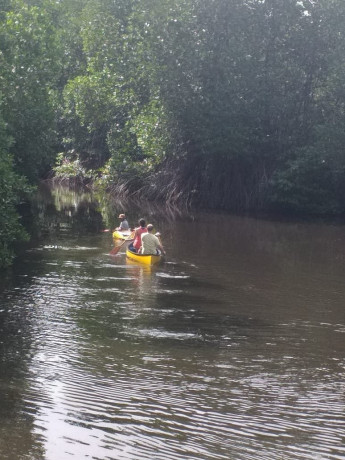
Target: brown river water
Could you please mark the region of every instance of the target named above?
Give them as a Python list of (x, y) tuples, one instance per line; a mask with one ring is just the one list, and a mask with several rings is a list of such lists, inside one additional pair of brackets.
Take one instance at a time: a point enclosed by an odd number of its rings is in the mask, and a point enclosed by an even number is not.
[(111, 257), (112, 240), (110, 232), (101, 232), (104, 227), (115, 223), (118, 212), (127, 212), (131, 225), (141, 216), (138, 212), (113, 204), (107, 208), (91, 199), (71, 194), (68, 199), (56, 193), (36, 203), (34, 223), (39, 230), (39, 237), (21, 252), (13, 269), (0, 283), (0, 459), (59, 460), (71, 459), (122, 460), (296, 460), (345, 459), (345, 226), (326, 223), (281, 222), (213, 213), (191, 213), (186, 216), (147, 210), (145, 216), (161, 233), (166, 252), (166, 259), (157, 267), (147, 268), (126, 260), (124, 252)]

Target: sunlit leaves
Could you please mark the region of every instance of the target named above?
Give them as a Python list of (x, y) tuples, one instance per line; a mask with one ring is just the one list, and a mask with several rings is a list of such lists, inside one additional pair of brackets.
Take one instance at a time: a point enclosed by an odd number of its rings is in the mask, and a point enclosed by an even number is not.
[(0, 70), (0, 87), (4, 95), (3, 113), (8, 126), (8, 130), (14, 140), (12, 151), (17, 169), (33, 180), (49, 169), (53, 155), (52, 145), (55, 141), (54, 126), (54, 115), (52, 101), (53, 89), (59, 76), (58, 72), (60, 59), (54, 26), (51, 15), (43, 9), (35, 6), (30, 6), (21, 0), (17, 0), (12, 3), (12, 10), (7, 12), (3, 20), (0, 24), (0, 34), (2, 38), (0, 46), (3, 66)]
[(130, 131), (134, 134), (136, 134), (137, 142), (139, 146), (145, 154), (144, 166), (146, 172), (160, 163), (166, 156), (169, 138), (169, 134), (167, 125), (167, 121), (163, 106), (156, 100), (152, 100), (149, 104), (140, 111), (139, 115), (130, 122)]
[[(59, 130), (59, 144), (55, 151), (65, 150), (64, 155), (71, 162), (60, 166), (103, 170), (105, 180), (128, 183), (128, 177), (137, 178), (141, 184), (147, 180), (151, 191), (153, 183), (168, 196), (186, 196), (207, 205), (206, 201), (212, 195), (211, 205), (236, 209), (264, 207), (269, 203), (287, 203), (289, 192), (298, 201), (299, 186), (291, 172), (299, 170), (301, 178), (314, 176), (319, 183), (340, 195), (343, 168), (340, 127), (344, 124), (345, 6), (341, 0), (146, 0), (59, 0), (4, 1), (0, 24), (0, 86), (4, 93), (4, 111), (8, 131), (14, 140), (12, 147), (17, 167), (36, 178), (50, 162), (55, 130)], [(324, 167), (311, 160), (315, 157), (325, 160), (331, 180), (323, 181)], [(322, 142), (331, 132), (337, 142)], [(313, 173), (308, 175), (308, 165)]]

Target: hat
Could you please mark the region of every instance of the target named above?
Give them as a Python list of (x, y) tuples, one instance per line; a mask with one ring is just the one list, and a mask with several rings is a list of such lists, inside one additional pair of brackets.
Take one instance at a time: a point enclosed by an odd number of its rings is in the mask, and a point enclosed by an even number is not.
[(121, 219), (125, 218), (125, 214), (120, 214), (119, 217)]

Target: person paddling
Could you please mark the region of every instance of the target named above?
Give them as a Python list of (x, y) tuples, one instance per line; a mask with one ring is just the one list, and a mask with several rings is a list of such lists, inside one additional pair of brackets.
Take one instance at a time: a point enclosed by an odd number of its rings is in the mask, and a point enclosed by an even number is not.
[(129, 229), (129, 225), (127, 220), (125, 214), (120, 214), (119, 217), (121, 220), (119, 227), (116, 228), (116, 230), (123, 231), (128, 231)]
[(132, 245), (131, 244), (131, 249), (135, 251), (133, 252), (139, 252), (140, 246), (141, 248), (141, 239), (143, 234), (146, 233), (147, 233), (147, 229), (145, 220), (142, 217), (139, 221), (139, 227), (135, 229), (134, 237), (134, 241)]
[(148, 223), (147, 228), (147, 233), (142, 234), (141, 239), (141, 248), (140, 253), (144, 255), (155, 255), (159, 253), (158, 250), (160, 250), (164, 255), (165, 253), (164, 249), (162, 246), (158, 237), (152, 234), (153, 229), (153, 225)]

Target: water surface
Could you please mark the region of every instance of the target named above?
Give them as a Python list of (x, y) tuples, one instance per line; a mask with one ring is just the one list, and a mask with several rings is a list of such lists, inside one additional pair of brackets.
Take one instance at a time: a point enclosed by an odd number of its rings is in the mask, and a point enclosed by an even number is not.
[[(101, 231), (104, 212), (91, 200), (62, 202), (55, 197), (48, 206), (41, 204), (40, 237), (18, 259), (12, 272), (3, 279), (0, 297), (0, 382), (1, 388), (0, 459), (28, 459), (62, 460), (67, 459), (160, 459), (246, 460), (345, 459), (344, 385), (345, 381), (345, 227), (326, 224), (272, 222), (250, 218), (201, 213), (175, 219), (152, 212), (147, 216), (161, 233), (167, 254), (165, 261), (157, 267), (146, 268), (126, 260), (123, 252), (113, 258), (109, 254), (112, 244), (110, 233)], [(114, 205), (114, 216), (124, 209), (133, 223), (142, 215)]]

